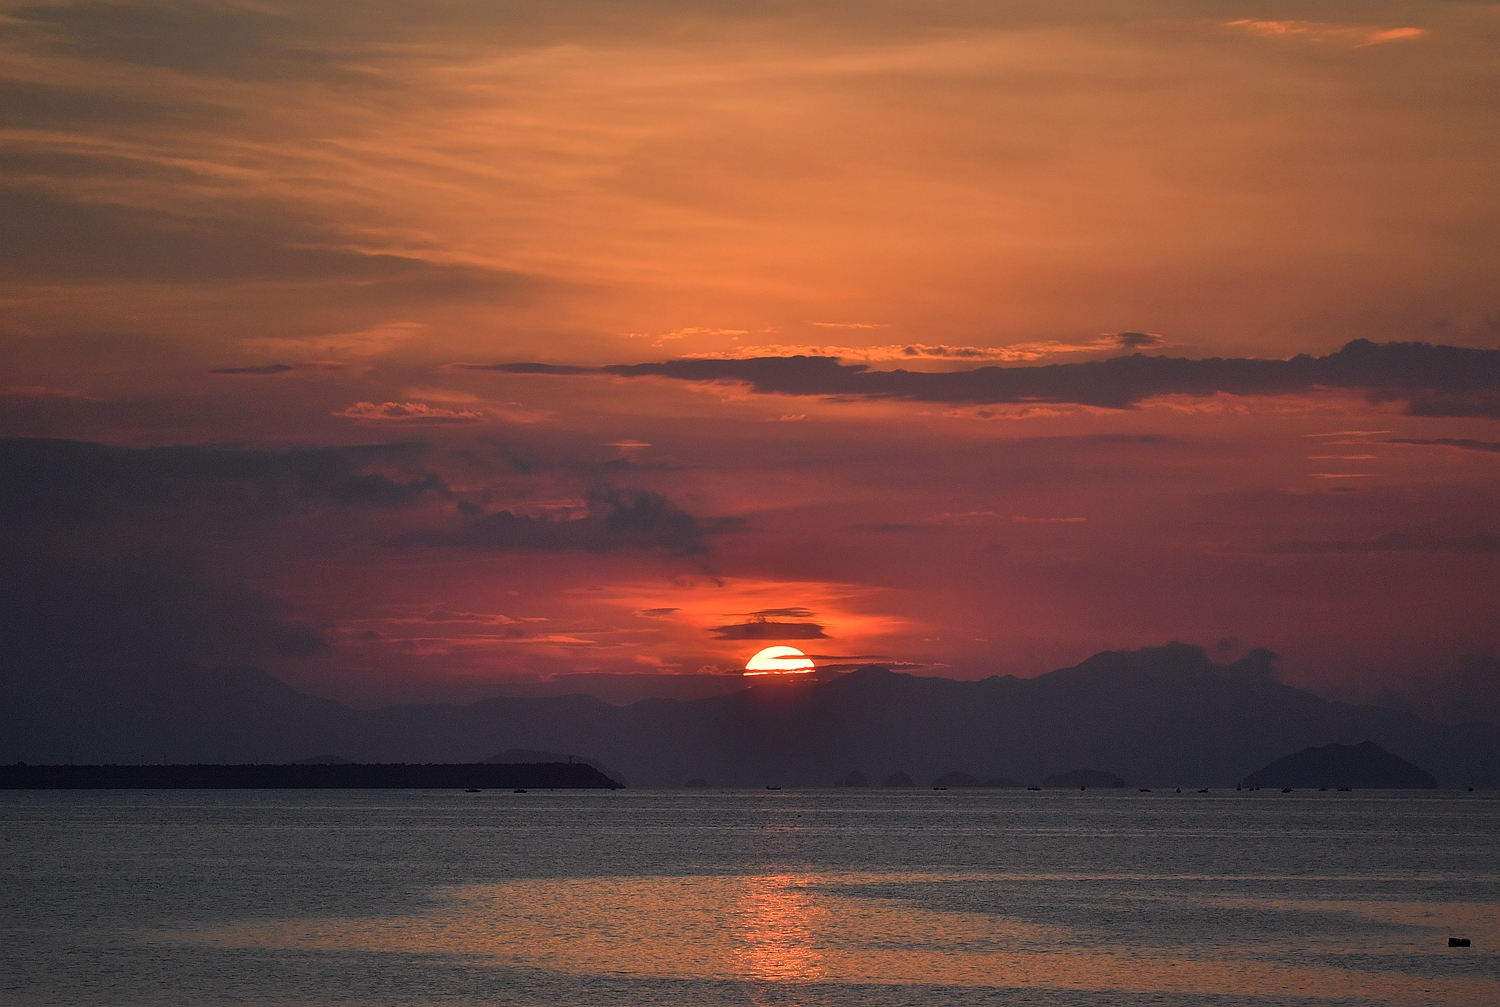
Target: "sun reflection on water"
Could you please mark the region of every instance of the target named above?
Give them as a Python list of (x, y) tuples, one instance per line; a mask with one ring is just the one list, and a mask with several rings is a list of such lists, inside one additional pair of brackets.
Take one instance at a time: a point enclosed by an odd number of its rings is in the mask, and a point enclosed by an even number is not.
[(1329, 903), (1312, 900), (1179, 899), (1184, 912), (1259, 908), (1278, 917), (1301, 908), (1367, 918), (1400, 927), (1357, 937), (1301, 935), (1298, 944), (1307, 954), (1289, 955), (1280, 940), (1245, 946), (1120, 943), (1088, 930), (1059, 928), (1001, 913), (936, 908), (871, 890), (958, 882), (952, 875), (799, 873), (729, 876), (531, 879), (445, 889), (427, 911), (403, 917), (251, 923), (175, 934), (184, 944), (294, 950), (355, 950), (472, 957), (506, 968), (541, 968), (553, 974), (771, 983), (935, 984), (946, 987), (1067, 990), (1314, 999), (1325, 996), (1370, 1003), (1480, 1005), (1500, 1003), (1500, 981), (1480, 973), (1403, 974), (1368, 962), (1411, 955), (1454, 928), (1477, 934), (1494, 932), (1500, 921), (1492, 904)]
[(815, 902), (808, 889), (811, 879), (787, 875), (746, 877), (738, 906), (738, 923), (733, 958), (739, 974), (747, 978), (766, 980), (818, 980), (824, 976), (823, 955), (817, 942), (827, 910)]

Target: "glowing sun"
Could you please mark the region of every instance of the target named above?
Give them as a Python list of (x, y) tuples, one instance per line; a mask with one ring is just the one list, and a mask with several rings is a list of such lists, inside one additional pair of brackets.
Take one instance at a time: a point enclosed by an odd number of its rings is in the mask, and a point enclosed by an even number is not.
[(785, 646), (772, 646), (764, 649), (755, 654), (745, 665), (744, 676), (782, 674), (805, 674), (816, 670), (813, 661), (796, 648)]

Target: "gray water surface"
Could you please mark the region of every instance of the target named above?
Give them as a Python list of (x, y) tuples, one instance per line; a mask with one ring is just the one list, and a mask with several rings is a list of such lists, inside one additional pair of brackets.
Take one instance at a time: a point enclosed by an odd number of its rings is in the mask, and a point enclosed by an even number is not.
[[(0, 792), (0, 1000), (15, 1004), (1073, 1004), (1500, 1003), (1500, 800), (1486, 793), (1368, 793), (766, 790), (566, 792), (348, 791)], [(1470, 937), (1472, 949), (1448, 949), (1448, 936)]]

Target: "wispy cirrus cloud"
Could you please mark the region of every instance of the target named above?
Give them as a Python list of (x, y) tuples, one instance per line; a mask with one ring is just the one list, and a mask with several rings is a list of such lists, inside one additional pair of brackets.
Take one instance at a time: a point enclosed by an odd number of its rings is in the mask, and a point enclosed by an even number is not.
[(1467, 438), (1391, 438), (1381, 443), (1410, 446), (1431, 446), (1492, 453), (1500, 453), (1500, 442), (1496, 442)]
[(8, 385), (0, 386), (0, 397), (23, 399), (78, 399), (85, 398), (83, 392), (77, 389), (56, 388), (39, 384), (31, 385)]
[(854, 526), (854, 530), (865, 532), (888, 533), (926, 532), (943, 529), (968, 529), (991, 530), (1005, 524), (1026, 525), (1070, 525), (1087, 523), (1088, 518), (1080, 516), (1042, 516), (1012, 515), (1008, 517), (993, 511), (971, 511), (955, 513), (944, 513), (921, 521), (869, 523)]
[(737, 337), (748, 334), (748, 330), (724, 328), (685, 327), (658, 333), (630, 332), (625, 334), (628, 339), (652, 339), (652, 347), (661, 347), (672, 341), (700, 337)]
[(1365, 25), (1354, 25), (1302, 20), (1262, 20), (1240, 19), (1226, 23), (1226, 27), (1237, 28), (1253, 34), (1269, 37), (1293, 37), (1315, 42), (1341, 44), (1358, 48), (1392, 42), (1420, 39), (1430, 34), (1427, 29), (1418, 27), (1388, 27)]
[[(281, 355), (308, 362), (301, 366), (326, 367), (339, 367), (339, 360), (377, 357), (422, 334), (426, 327), (423, 323), (395, 321), (356, 331), (291, 337), (271, 336), (249, 338), (240, 341), (240, 347), (248, 352)], [(218, 371), (214, 373), (251, 373), (243, 371)]]

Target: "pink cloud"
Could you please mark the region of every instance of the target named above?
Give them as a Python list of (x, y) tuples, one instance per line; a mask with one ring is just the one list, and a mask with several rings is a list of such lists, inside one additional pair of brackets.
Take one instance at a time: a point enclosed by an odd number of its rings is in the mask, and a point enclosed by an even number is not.
[(431, 406), (423, 403), (389, 401), (379, 404), (363, 401), (334, 414), (365, 422), (441, 423), (446, 424), (476, 422), (484, 415), (479, 411), (457, 410)]

